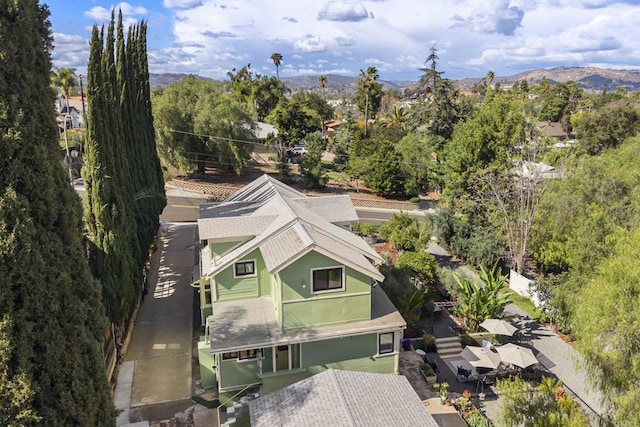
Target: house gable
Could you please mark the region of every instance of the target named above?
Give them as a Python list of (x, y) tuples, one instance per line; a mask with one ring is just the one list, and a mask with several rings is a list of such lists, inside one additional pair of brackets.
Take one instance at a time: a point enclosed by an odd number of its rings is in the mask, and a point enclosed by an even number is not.
[[(270, 286), (271, 278), (266, 270), (263, 259), (259, 250), (254, 250), (217, 274), (210, 280), (213, 288), (214, 302), (248, 298), (255, 298), (263, 296), (270, 296)], [(240, 275), (239, 276), (236, 265), (246, 263), (252, 263), (255, 273)]]
[[(282, 300), (281, 304), (282, 310), (280, 321), (283, 328), (288, 329), (304, 328), (366, 320), (371, 319), (371, 278), (364, 274), (334, 259), (315, 251), (311, 251), (280, 272)], [(342, 286), (338, 289), (314, 289), (314, 278), (329, 270), (339, 273)]]

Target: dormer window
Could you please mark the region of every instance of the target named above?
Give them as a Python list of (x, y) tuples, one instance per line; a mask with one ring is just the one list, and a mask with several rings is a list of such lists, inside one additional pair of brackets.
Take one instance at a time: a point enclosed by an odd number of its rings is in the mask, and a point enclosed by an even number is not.
[(234, 277), (241, 277), (254, 276), (256, 275), (255, 266), (255, 260), (249, 260), (247, 261), (242, 261), (234, 264)]
[(313, 269), (312, 272), (313, 292), (332, 291), (344, 289), (344, 271), (343, 267), (333, 267), (331, 268)]

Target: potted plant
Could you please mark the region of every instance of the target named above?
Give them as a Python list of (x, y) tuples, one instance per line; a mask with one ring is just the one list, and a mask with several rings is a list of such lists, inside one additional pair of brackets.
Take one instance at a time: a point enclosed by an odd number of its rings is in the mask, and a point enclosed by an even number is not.
[(434, 389), (438, 390), (438, 396), (439, 394), (441, 400), (441, 404), (445, 405), (448, 395), (449, 384), (447, 382), (443, 382), (441, 383), (436, 383), (433, 385)]
[(425, 379), (427, 383), (427, 384), (432, 385), (436, 383), (437, 378), (436, 374), (433, 370), (433, 369), (430, 365), (426, 363), (422, 363), (419, 368), (421, 373)]

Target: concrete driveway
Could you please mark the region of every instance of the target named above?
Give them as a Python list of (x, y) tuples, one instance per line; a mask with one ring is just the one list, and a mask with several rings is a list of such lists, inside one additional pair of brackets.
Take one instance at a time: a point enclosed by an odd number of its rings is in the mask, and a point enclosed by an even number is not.
[(162, 420), (172, 418), (177, 413), (190, 408), (193, 404), (190, 399), (192, 392), (192, 353), (193, 307), (194, 290), (189, 286), (194, 265), (194, 244), (196, 240), (196, 224), (163, 223), (159, 233), (158, 248), (152, 259), (152, 266), (149, 279), (150, 288), (139, 310), (131, 342), (126, 353), (124, 366), (133, 366), (129, 420), (133, 422), (145, 420)]

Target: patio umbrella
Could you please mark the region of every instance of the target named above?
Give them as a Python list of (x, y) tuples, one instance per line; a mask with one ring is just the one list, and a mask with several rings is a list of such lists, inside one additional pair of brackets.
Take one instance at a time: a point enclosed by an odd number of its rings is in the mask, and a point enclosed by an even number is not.
[(470, 362), (471, 366), (482, 368), (496, 369), (501, 363), (500, 355), (496, 351), (489, 347), (482, 347), (466, 346), (460, 354), (461, 357)]
[(530, 349), (510, 343), (496, 348), (503, 362), (508, 363), (523, 368), (539, 363), (533, 353)]
[(512, 336), (518, 329), (507, 321), (500, 319), (487, 319), (478, 326), (483, 328), (492, 334), (499, 335)]

